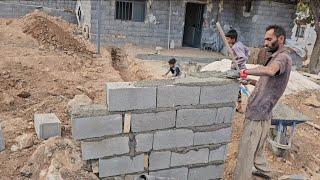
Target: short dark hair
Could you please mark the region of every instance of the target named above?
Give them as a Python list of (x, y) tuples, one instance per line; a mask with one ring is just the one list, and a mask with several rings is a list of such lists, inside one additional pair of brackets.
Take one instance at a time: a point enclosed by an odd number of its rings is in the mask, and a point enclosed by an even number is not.
[(281, 26), (277, 25), (270, 25), (266, 28), (266, 32), (272, 29), (274, 29), (274, 33), (276, 36), (277, 37), (284, 36), (284, 39), (286, 39), (286, 33), (285, 29)]
[(237, 41), (238, 34), (236, 30), (232, 29), (228, 31), (225, 36), (236, 40)]
[(171, 59), (167, 62), (170, 64), (174, 64), (178, 61), (174, 58)]

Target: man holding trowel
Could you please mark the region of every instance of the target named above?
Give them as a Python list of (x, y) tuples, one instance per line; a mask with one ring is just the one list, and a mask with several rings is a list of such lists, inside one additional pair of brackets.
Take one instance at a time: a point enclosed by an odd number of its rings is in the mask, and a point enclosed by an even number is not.
[[(276, 25), (271, 25), (266, 28), (264, 43), (265, 48), (272, 54), (267, 60), (264, 66), (260, 66), (252, 69), (241, 69), (236, 65), (236, 70), (230, 70), (227, 74), (228, 77), (239, 77), (246, 80), (248, 75), (260, 76), (259, 80), (256, 84), (255, 88), (248, 100), (247, 108), (245, 114), (245, 119), (243, 133), (239, 143), (238, 157), (233, 179), (236, 180), (248, 180), (252, 179), (252, 174), (268, 179), (272, 179), (273, 175), (264, 156), (264, 149), (268, 134), (271, 126), (272, 110), (284, 92), (288, 83), (290, 75), (292, 63), (292, 60), (284, 46), (285, 43), (286, 33), (283, 27)], [(235, 57), (234, 57), (219, 23), (217, 21), (217, 29), (224, 41), (224, 43), (231, 54), (233, 62), (236, 63)]]
[(272, 179), (272, 172), (268, 165), (264, 155), (264, 149), (271, 123), (272, 113), (273, 108), (285, 91), (289, 78), (291, 70), (292, 62), (291, 58), (286, 51), (284, 46), (285, 42), (286, 34), (285, 30), (281, 26), (275, 25), (271, 25), (266, 28), (264, 40), (264, 45), (272, 54), (265, 65), (251, 69), (242, 69), (239, 74), (241, 79), (246, 79), (248, 75), (261, 76), (253, 92), (249, 98), (247, 108), (245, 114), (245, 119), (243, 133), (239, 145), (237, 164), (235, 169), (234, 178), (236, 180), (246, 180), (251, 179), (252, 174), (263, 177), (267, 179)]

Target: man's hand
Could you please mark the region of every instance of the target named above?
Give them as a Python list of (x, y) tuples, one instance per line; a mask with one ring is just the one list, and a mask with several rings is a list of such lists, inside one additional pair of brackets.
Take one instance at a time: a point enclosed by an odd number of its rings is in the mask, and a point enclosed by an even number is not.
[(240, 71), (240, 78), (243, 79), (247, 79), (248, 74), (245, 72), (247, 70), (243, 69), (241, 70)]

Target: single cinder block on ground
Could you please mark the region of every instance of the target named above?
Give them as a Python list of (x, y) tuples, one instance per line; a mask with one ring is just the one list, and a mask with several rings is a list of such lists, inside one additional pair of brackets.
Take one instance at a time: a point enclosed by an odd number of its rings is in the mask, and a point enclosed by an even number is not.
[(184, 86), (177, 86), (171, 85), (173, 86), (162, 86), (158, 87), (157, 100), (157, 107), (172, 107), (186, 105), (195, 105), (199, 103), (200, 87)]
[(223, 161), (225, 160), (226, 146), (227, 145), (223, 145), (218, 148), (214, 150), (211, 150), (210, 153), (209, 158), (209, 162), (214, 161)]
[(122, 133), (122, 115), (118, 114), (116, 115), (112, 115), (95, 117), (79, 118), (72, 118), (72, 134), (73, 138), (78, 139), (84, 139), (96, 137), (99, 137), (107, 135), (114, 135)]
[(3, 135), (1, 125), (0, 123), (0, 151), (1, 151), (5, 149), (5, 144)]
[(222, 178), (224, 169), (224, 166), (222, 165), (210, 165), (210, 166), (195, 168), (189, 169), (188, 180), (205, 180), (214, 179), (218, 179)]
[(61, 123), (57, 116), (55, 114), (51, 113), (49, 114), (35, 114), (34, 117), (34, 124), (35, 128), (38, 138), (43, 139), (47, 139), (51, 137), (57, 136), (61, 136)]
[(168, 111), (166, 112), (151, 113), (137, 114), (132, 114), (131, 119), (132, 132), (137, 132), (148, 131), (153, 130), (170, 128), (175, 126), (175, 123), (176, 111)]
[(176, 168), (178, 169), (174, 169), (162, 170), (154, 172), (150, 172), (149, 175), (158, 177), (175, 178), (177, 180), (187, 180), (188, 178), (188, 169), (186, 168)]
[(124, 111), (140, 109), (149, 109), (156, 108), (156, 87), (137, 87), (135, 86), (131, 83), (118, 82), (116, 83), (107, 83), (106, 89), (107, 93), (107, 104), (109, 111)]
[(82, 155), (82, 159), (85, 160), (103, 158), (101, 157), (110, 156), (124, 154), (129, 153), (129, 137), (125, 136), (123, 137), (117, 137), (106, 139), (100, 141), (84, 142), (86, 141), (81, 142)]
[(149, 159), (149, 170), (152, 170), (165, 169), (170, 167), (170, 163), (171, 153), (170, 151), (166, 151), (162, 152), (151, 152)]
[(202, 126), (211, 125), (216, 123), (216, 119), (217, 109), (182, 109), (177, 111), (177, 119), (176, 126), (179, 127), (185, 127), (198, 126)]
[(227, 143), (230, 141), (231, 137), (231, 127), (227, 128), (221, 129), (215, 131), (207, 132), (198, 132), (194, 134), (194, 145), (199, 145), (212, 144), (223, 143)]
[(197, 151), (193, 150), (192, 150), (186, 153), (177, 153), (173, 152), (171, 158), (171, 167), (178, 166), (193, 164), (206, 163), (208, 163), (209, 149), (201, 149)]
[(237, 83), (233, 83), (231, 84), (224, 85), (218, 86), (205, 86), (201, 87), (200, 102), (200, 104), (209, 104), (226, 103), (230, 103), (235, 102), (238, 96), (239, 88), (239, 84)]
[(117, 157), (109, 159), (99, 159), (99, 177), (117, 176), (118, 175), (126, 174), (144, 171), (144, 154), (142, 154), (132, 158), (129, 156), (125, 156)]
[(220, 123), (231, 123), (233, 117), (235, 112), (235, 108), (231, 107), (221, 107), (223, 108), (219, 108), (217, 114), (217, 122)]
[(135, 136), (136, 144), (136, 152), (147, 152), (151, 150), (153, 145), (153, 134), (151, 133), (147, 134), (139, 134)]

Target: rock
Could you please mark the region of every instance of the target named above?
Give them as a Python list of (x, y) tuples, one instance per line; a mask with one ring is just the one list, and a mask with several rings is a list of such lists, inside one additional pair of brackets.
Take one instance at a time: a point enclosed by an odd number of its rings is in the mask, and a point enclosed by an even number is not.
[(314, 94), (311, 95), (311, 96), (306, 99), (304, 103), (305, 105), (314, 107), (319, 108), (320, 107), (320, 103), (319, 100), (318, 100), (316, 95)]
[(60, 168), (61, 170), (61, 164), (56, 160), (54, 159), (53, 158), (49, 167), (46, 175), (46, 179), (59, 180), (63, 180), (63, 179), (59, 170)]
[(315, 172), (319, 171), (320, 169), (319, 165), (315, 162), (313, 161), (309, 161), (307, 165), (309, 169), (310, 169)]
[(2, 95), (4, 104), (8, 105), (9, 106), (14, 104), (14, 97), (11, 95), (6, 93), (2, 93), (4, 94)]
[(11, 147), (11, 151), (15, 152), (19, 150), (19, 147), (16, 145), (12, 145)]
[(45, 46), (44, 45), (40, 45), (42, 46), (39, 46), (39, 50), (41, 51), (45, 50)]
[(89, 105), (93, 103), (91, 99), (86, 95), (85, 94), (81, 94), (79, 95), (75, 95), (75, 97), (73, 99), (68, 102), (68, 107), (70, 113), (71, 111), (74, 107), (85, 105)]
[(31, 96), (31, 94), (29, 92), (23, 91), (16, 96), (23, 98), (27, 98)]
[(32, 173), (27, 171), (21, 171), (20, 174), (21, 176), (29, 178), (32, 176)]
[(14, 140), (18, 143), (14, 145), (11, 148), (12, 151), (15, 151), (31, 147), (32, 146), (33, 146), (34, 139), (34, 135), (32, 134), (24, 134), (19, 136)]

